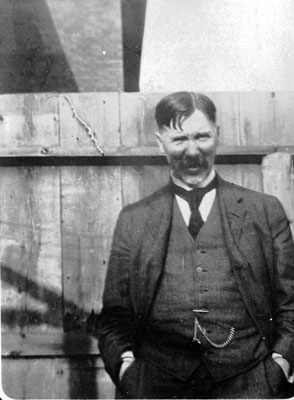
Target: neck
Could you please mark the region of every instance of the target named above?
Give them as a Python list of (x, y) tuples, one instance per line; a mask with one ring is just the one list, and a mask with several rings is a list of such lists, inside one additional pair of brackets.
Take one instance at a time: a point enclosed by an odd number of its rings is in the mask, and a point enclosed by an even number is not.
[[(202, 188), (206, 187), (215, 177), (216, 175), (215, 169), (213, 168), (206, 178), (202, 181), (201, 182), (197, 187)], [(193, 188), (189, 186), (181, 180), (175, 177), (174, 176), (172, 170), (171, 172), (171, 178), (175, 185), (179, 186), (188, 191), (193, 190)]]

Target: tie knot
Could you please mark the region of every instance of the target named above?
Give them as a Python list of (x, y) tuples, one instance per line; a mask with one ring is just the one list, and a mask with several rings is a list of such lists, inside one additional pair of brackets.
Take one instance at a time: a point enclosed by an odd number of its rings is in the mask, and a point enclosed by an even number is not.
[(216, 188), (216, 178), (214, 178), (206, 187), (200, 188), (195, 188), (192, 190), (188, 191), (183, 188), (178, 186), (173, 182), (172, 183), (172, 187), (174, 194), (178, 195), (179, 196), (188, 202), (191, 209), (191, 210), (198, 209), (199, 206), (205, 194)]
[(208, 191), (207, 192), (206, 188), (196, 188), (188, 192), (188, 201), (191, 209), (196, 208), (198, 209), (202, 200), (204, 196)]

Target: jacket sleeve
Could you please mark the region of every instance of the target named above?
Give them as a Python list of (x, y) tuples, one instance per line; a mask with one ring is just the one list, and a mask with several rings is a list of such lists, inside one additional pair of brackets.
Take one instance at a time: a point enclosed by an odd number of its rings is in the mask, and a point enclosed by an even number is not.
[(130, 235), (128, 231), (130, 226), (129, 213), (124, 209), (120, 214), (115, 229), (111, 251), (105, 283), (105, 287), (103, 297), (103, 308), (98, 320), (97, 334), (98, 340), (98, 344), (105, 367), (115, 384), (117, 384), (121, 362), (121, 354), (127, 350), (133, 350), (134, 319), (129, 294), (129, 273), (131, 252), (130, 249)]
[(268, 208), (267, 213), (269, 225), (271, 232), (274, 254), (274, 258), (273, 262), (274, 268), (274, 315), (275, 337), (274, 345), (272, 350), (282, 355), (288, 360), (292, 367), (294, 366), (294, 249), (293, 240), (289, 226), (289, 222), (281, 204), (276, 198), (271, 197), (272, 202)]

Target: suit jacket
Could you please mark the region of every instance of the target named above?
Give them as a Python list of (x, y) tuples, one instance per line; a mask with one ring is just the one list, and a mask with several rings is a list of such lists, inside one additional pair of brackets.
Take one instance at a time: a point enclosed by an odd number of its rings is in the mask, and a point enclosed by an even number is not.
[[(294, 248), (288, 220), (281, 204), (275, 197), (259, 193), (228, 182), (218, 176), (218, 194), (225, 239), (237, 285), (248, 312), (265, 340), (269, 349), (283, 355), (293, 367), (294, 363)], [(126, 207), (120, 213), (115, 230), (104, 290), (102, 311), (99, 318), (98, 331), (99, 348), (107, 371), (117, 384), (122, 352), (131, 349), (135, 351), (145, 326), (148, 326), (148, 319), (164, 270), (166, 252), (171, 224), (173, 195), (169, 184), (148, 197)]]

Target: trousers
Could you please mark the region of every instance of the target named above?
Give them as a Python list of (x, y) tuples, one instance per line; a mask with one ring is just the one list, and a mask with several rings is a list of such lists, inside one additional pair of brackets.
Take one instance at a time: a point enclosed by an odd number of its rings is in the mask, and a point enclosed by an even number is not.
[(220, 382), (215, 382), (213, 378), (205, 366), (203, 362), (199, 365), (190, 377), (184, 381), (175, 377), (158, 366), (144, 359), (136, 359), (125, 372), (116, 391), (116, 399), (155, 399), (241, 399), (246, 398), (257, 399), (274, 399), (287, 398), (293, 395), (293, 385), (289, 385), (282, 370), (272, 358), (270, 354), (251, 368), (235, 376)]

